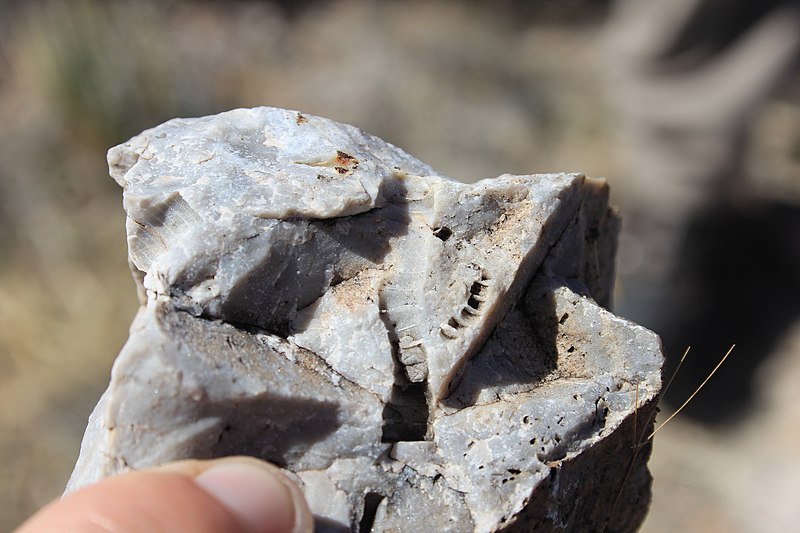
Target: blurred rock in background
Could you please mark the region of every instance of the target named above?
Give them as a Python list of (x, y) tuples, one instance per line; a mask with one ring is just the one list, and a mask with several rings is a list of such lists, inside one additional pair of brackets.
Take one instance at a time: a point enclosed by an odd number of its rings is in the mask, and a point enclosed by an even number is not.
[(675, 366), (678, 354), (689, 344), (696, 350), (682, 371), (695, 379), (678, 381), (665, 397), (672, 403), (680, 403), (713, 367), (733, 335), (738, 345), (736, 355), (684, 413), (709, 424), (731, 424), (745, 417), (754, 399), (755, 372), (800, 314), (800, 280), (794, 273), (800, 269), (800, 208), (778, 195), (756, 194), (750, 178), (763, 181), (768, 169), (747, 166), (753, 130), (769, 98), (785, 87), (800, 64), (800, 0), (678, 0), (669, 3), (652, 0), (618, 0), (608, 26), (604, 71), (619, 122), (619, 149), (629, 180), (620, 200), (629, 220), (623, 248), (638, 250), (642, 259), (636, 267), (621, 260), (622, 287), (625, 291), (618, 310), (659, 332)]
[[(0, 481), (0, 530), (8, 530), (61, 491), (75, 459), (87, 416), (107, 382), (110, 366), (124, 340), (137, 302), (127, 269), (121, 194), (107, 174), (104, 151), (146, 128), (177, 116), (199, 116), (237, 107), (264, 105), (295, 108), (358, 126), (404, 148), (446, 174), (467, 181), (509, 172), (579, 171), (608, 178), (629, 228), (640, 228), (633, 191), (636, 177), (616, 140), (623, 121), (605, 98), (609, 56), (603, 56), (610, 3), (590, 0), (423, 1), (351, 0), (217, 2), (76, 0), (72, 2), (4, 2), (0, 7)], [(649, 233), (628, 231), (621, 248), (618, 304), (634, 320), (671, 317), (669, 351), (682, 352), (686, 338), (695, 343), (696, 371), (680, 377), (675, 389), (683, 398), (702, 378), (702, 373), (733, 341), (745, 343), (734, 381), (722, 370), (716, 386), (698, 396), (699, 410), (659, 433), (654, 452), (655, 497), (645, 531), (779, 531), (798, 520), (800, 454), (790, 444), (800, 420), (791, 400), (791, 383), (800, 378), (795, 320), (797, 282), (785, 279), (798, 265), (797, 211), (800, 202), (800, 110), (797, 87), (784, 85), (784, 91), (751, 114), (741, 150), (740, 177), (728, 192), (734, 209), (697, 224), (685, 256), (671, 258), (686, 268), (697, 292), (689, 311), (649, 302), (664, 313), (648, 313), (635, 298), (643, 267), (650, 259), (643, 244)], [(749, 493), (757, 478), (768, 475), (772, 482), (766, 489)], [(733, 418), (720, 415), (744, 397), (746, 402)]]

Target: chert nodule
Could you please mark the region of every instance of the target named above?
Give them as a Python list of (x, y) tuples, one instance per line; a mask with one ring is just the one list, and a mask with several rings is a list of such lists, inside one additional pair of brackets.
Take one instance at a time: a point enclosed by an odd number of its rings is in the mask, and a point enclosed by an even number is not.
[(110, 174), (123, 187), (130, 261), (141, 303), (129, 339), (115, 363), (110, 384), (91, 417), (68, 491), (114, 473), (180, 459), (249, 454), (284, 467), (301, 484), (321, 530), (362, 531), (626, 530), (637, 528), (650, 502), (646, 452), (633, 453), (635, 411), (641, 431), (660, 389), (662, 356), (657, 336), (608, 312), (617, 226), (605, 182), (577, 174), (507, 175), (469, 185), (447, 179), (403, 151), (353, 127), (288, 110), (261, 107), (195, 119), (171, 120), (109, 151)]

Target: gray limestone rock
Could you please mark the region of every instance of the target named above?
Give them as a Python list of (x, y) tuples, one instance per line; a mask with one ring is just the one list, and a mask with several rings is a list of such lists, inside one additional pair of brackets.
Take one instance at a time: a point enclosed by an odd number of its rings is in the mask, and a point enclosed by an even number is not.
[(633, 530), (642, 520), (649, 502), (648, 446), (636, 454), (632, 448), (655, 406), (661, 382), (661, 347), (655, 334), (609, 313), (618, 218), (609, 207), (606, 183), (575, 174), (504, 176), (468, 185), (452, 181), (395, 147), (350, 126), (282, 109), (256, 108), (195, 119), (171, 120), (109, 151), (111, 174), (124, 189), (130, 262), (142, 305), (112, 372), (111, 383), (92, 415), (68, 491), (118, 472), (180, 459), (245, 454), (269, 460), (286, 469), (301, 485), (322, 531), (392, 531)]

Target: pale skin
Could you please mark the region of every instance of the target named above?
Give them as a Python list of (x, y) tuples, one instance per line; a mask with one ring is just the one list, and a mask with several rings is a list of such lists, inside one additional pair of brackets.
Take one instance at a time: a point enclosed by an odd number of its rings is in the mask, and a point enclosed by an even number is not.
[(309, 533), (313, 531), (313, 519), (299, 488), (275, 466), (252, 458), (234, 457), (206, 461), (190, 460), (171, 463), (157, 468), (127, 473), (107, 478), (50, 503), (19, 527), (14, 533), (68, 532), (73, 533), (169, 533), (179, 531), (197, 533)]

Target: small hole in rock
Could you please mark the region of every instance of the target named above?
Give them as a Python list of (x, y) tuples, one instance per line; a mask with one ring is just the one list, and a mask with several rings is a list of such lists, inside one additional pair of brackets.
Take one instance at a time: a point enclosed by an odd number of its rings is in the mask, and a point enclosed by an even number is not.
[(434, 236), (438, 238), (443, 241), (448, 240), (452, 234), (451, 230), (445, 226), (441, 226), (443, 227), (433, 229)]

